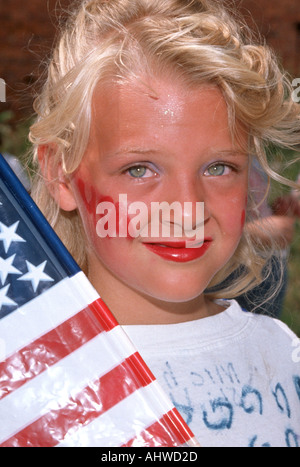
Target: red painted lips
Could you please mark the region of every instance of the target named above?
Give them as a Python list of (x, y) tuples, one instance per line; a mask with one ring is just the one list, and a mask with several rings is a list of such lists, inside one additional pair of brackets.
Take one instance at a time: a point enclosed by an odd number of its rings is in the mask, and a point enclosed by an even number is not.
[(177, 262), (187, 262), (192, 261), (199, 258), (203, 256), (208, 249), (212, 242), (212, 239), (205, 239), (203, 243), (200, 247), (187, 247), (187, 242), (174, 242), (152, 243), (144, 243), (145, 247), (154, 253), (166, 260)]

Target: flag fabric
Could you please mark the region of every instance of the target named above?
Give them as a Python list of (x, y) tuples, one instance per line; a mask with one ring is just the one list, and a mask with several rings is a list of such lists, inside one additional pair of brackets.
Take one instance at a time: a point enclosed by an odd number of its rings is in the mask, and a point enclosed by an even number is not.
[(138, 446), (197, 446), (198, 442), (176, 409), (166, 396), (153, 375), (117, 321), (61, 242), (2, 156), (0, 156), (0, 447), (99, 446), (103, 447)]

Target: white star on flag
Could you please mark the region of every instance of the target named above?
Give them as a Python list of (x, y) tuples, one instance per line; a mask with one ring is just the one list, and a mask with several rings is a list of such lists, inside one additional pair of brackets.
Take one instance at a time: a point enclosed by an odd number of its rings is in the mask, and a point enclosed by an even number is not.
[(2, 240), (4, 244), (4, 247), (6, 254), (12, 242), (25, 242), (25, 241), (22, 237), (15, 233), (17, 229), (19, 222), (18, 220), (17, 222), (11, 225), (12, 226), (7, 226), (1, 222), (0, 223), (0, 240)]
[(15, 254), (6, 259), (0, 257), (0, 276), (2, 283), (3, 284), (4, 284), (9, 273), (10, 274), (21, 274), (23, 273), (16, 268), (12, 265), (12, 264), (16, 255)]
[(17, 303), (13, 301), (13, 300), (6, 296), (9, 288), (10, 286), (10, 284), (7, 285), (1, 289), (0, 290), (0, 310), (1, 310), (3, 305), (13, 306), (18, 304)]
[(47, 261), (45, 261), (39, 265), (38, 266), (34, 266), (33, 264), (26, 260), (26, 261), (28, 272), (18, 279), (18, 280), (27, 281), (31, 281), (32, 286), (34, 290), (35, 293), (36, 291), (38, 286), (41, 281), (53, 281), (53, 278), (52, 278), (44, 272), (44, 269), (46, 265)]

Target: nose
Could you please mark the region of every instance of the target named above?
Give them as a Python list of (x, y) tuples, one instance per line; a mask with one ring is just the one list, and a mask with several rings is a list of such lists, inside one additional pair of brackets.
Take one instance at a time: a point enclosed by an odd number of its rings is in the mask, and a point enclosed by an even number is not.
[(170, 223), (173, 229), (174, 235), (181, 235), (190, 238), (196, 238), (198, 242), (204, 239), (204, 226), (210, 216), (209, 209), (205, 202), (205, 192), (202, 184), (198, 177), (190, 176), (188, 174), (182, 173), (181, 175), (171, 180), (167, 191), (168, 193), (167, 198), (166, 209), (169, 209), (170, 216), (162, 216), (162, 223), (165, 224)]

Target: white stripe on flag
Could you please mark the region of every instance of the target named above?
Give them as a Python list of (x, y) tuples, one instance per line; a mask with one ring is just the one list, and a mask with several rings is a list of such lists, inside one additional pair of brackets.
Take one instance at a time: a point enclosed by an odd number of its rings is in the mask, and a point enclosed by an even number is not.
[[(146, 386), (136, 391), (93, 421), (84, 427), (81, 427), (71, 435), (66, 437), (67, 438), (56, 447), (118, 447), (127, 442), (134, 437), (138, 436), (142, 432), (148, 427), (160, 419), (163, 415), (174, 407), (162, 394), (162, 392), (156, 380)], [(161, 394), (161, 401), (159, 397)]]
[(82, 271), (75, 275), (64, 279), (37, 297), (15, 311), (0, 320), (0, 338), (5, 344), (5, 355), (1, 355), (2, 361), (20, 349), (31, 343), (39, 337), (57, 326), (74, 315), (94, 301), (99, 298), (99, 296)]
[(74, 396), (86, 386), (118, 365), (135, 351), (131, 343), (119, 325), (110, 331), (101, 333), (81, 347), (33, 379), (2, 399), (0, 403), (1, 418), (6, 422), (0, 424), (0, 442), (4, 441), (41, 416), (51, 410), (56, 410), (61, 406), (67, 404), (70, 397)]

